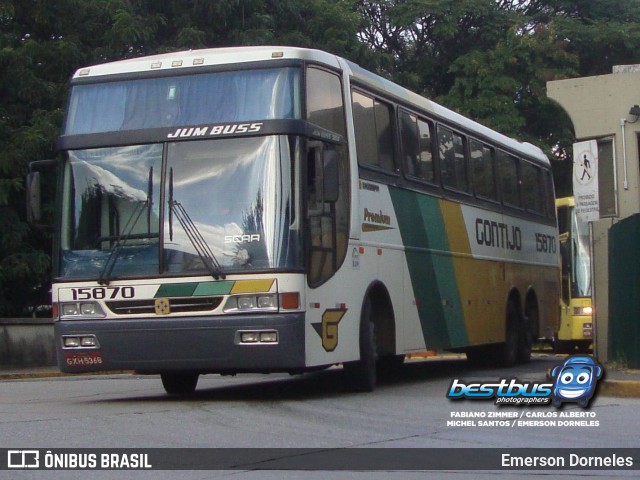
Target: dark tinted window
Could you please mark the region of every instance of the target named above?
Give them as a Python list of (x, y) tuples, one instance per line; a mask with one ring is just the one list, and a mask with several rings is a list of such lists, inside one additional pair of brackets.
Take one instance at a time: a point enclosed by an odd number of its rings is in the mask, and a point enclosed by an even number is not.
[(497, 165), (503, 202), (508, 205), (520, 207), (521, 206), (520, 197), (520, 188), (518, 174), (518, 159), (502, 151), (497, 151)]
[(346, 135), (344, 106), (340, 78), (336, 75), (326, 71), (315, 68), (309, 68), (307, 71), (307, 87), (306, 91), (307, 107), (307, 117), (310, 122), (345, 136)]
[(479, 196), (495, 200), (497, 196), (496, 181), (493, 166), (493, 153), (492, 149), (475, 140), (470, 140), (470, 159), (473, 172), (474, 183), (476, 194)]
[(438, 126), (438, 147), (442, 180), (444, 186), (465, 192), (469, 190), (469, 185), (464, 152), (464, 140), (462, 136), (445, 127)]
[(545, 169), (544, 174), (545, 194), (545, 198), (546, 210), (547, 216), (553, 218), (555, 214), (555, 193), (554, 189), (553, 178), (551, 172)]
[(65, 130), (67, 135), (166, 127), (263, 120), (300, 118), (300, 72), (298, 68), (280, 68), (276, 69), (259, 69), (118, 81), (72, 86)]
[(374, 166), (391, 171), (395, 171), (393, 156), (393, 149), (391, 115), (391, 107), (385, 103), (356, 91), (353, 91), (353, 114), (358, 160), (360, 164)]
[(522, 162), (522, 169), (523, 195), (526, 209), (537, 213), (544, 214), (546, 206), (545, 199), (545, 187), (542, 174), (542, 170), (538, 167), (528, 162)]
[(406, 112), (401, 112), (401, 132), (403, 167), (407, 176), (430, 182), (434, 182), (434, 167), (432, 149), (432, 124)]

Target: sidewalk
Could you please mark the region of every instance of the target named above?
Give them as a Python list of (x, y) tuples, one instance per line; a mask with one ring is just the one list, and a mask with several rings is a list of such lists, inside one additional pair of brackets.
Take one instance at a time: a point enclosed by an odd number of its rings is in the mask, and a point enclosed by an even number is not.
[(37, 379), (61, 377), (70, 377), (87, 376), (104, 375), (127, 374), (131, 374), (134, 372), (128, 371), (100, 372), (96, 372), (69, 374), (60, 372), (57, 366), (31, 367), (15, 368), (3, 366), (0, 366), (0, 381), (10, 380), (33, 379)]
[(640, 370), (634, 369), (619, 369), (607, 368), (605, 364), (605, 376), (599, 387), (599, 395), (614, 397), (629, 397), (640, 398)]
[[(605, 378), (599, 382), (599, 395), (610, 397), (625, 397), (640, 398), (640, 370), (634, 369), (621, 369), (607, 368), (605, 364)], [(60, 372), (56, 366), (25, 368), (8, 368), (0, 365), (0, 381), (27, 379), (34, 379), (64, 377), (70, 377), (88, 375), (97, 375), (130, 374), (133, 372), (105, 372), (73, 374), (65, 374)]]

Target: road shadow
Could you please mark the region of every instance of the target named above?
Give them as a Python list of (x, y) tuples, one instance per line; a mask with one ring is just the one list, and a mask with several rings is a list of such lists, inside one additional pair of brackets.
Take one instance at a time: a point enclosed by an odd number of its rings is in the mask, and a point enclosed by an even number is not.
[[(165, 394), (158, 377), (158, 395), (150, 395), (100, 400), (106, 402), (156, 402), (160, 401), (173, 402), (216, 402), (239, 401), (247, 402), (290, 401), (337, 397), (348, 395), (375, 395), (375, 393), (354, 393), (347, 374), (342, 368), (336, 367), (327, 370), (286, 377), (281, 374), (259, 376), (253, 375), (249, 376), (237, 375), (238, 384), (230, 384), (227, 376), (225, 383), (217, 386), (211, 384), (212, 375), (202, 376), (198, 387), (193, 394), (182, 396)], [(430, 382), (446, 379), (477, 379), (494, 380), (501, 377), (525, 380), (544, 380), (548, 370), (558, 363), (558, 359), (552, 356), (533, 357), (531, 362), (507, 369), (480, 367), (469, 362), (464, 358), (429, 359), (420, 361), (411, 360), (396, 368), (378, 371), (377, 391), (412, 386), (426, 385)]]

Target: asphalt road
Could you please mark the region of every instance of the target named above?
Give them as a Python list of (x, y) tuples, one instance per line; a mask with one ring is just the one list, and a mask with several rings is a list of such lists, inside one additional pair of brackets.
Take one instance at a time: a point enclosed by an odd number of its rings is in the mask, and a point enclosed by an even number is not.
[[(457, 359), (410, 361), (399, 371), (383, 376), (375, 393), (351, 394), (341, 368), (291, 378), (287, 375), (202, 376), (194, 395), (187, 398), (166, 396), (159, 377), (128, 375), (85, 376), (0, 381), (0, 444), (2, 448), (30, 448), (47, 449), (70, 448), (274, 448), (468, 448), (472, 447), (503, 448), (640, 448), (640, 399), (613, 398), (595, 395), (587, 411), (568, 403), (560, 411), (552, 407), (498, 407), (490, 401), (448, 400), (446, 394), (454, 378), (468, 382), (517, 377), (520, 381), (544, 381), (546, 372), (561, 361), (559, 356), (536, 357), (529, 364), (508, 369), (479, 369)], [(91, 472), (91, 478), (282, 478), (426, 478), (424, 472), (253, 472), (237, 470), (185, 472), (181, 471), (129, 472)], [(86, 478), (86, 472), (58, 472), (0, 471), (0, 478)], [(517, 425), (512, 420), (531, 421), (546, 420), (540, 416), (561, 412), (590, 415), (576, 424), (560, 424), (574, 419), (553, 419), (557, 424), (550, 426)], [(615, 476), (637, 477), (637, 471), (564, 472), (563, 478), (611, 478)], [(428, 478), (490, 478), (491, 472), (432, 472)], [(510, 412), (517, 416), (505, 424), (481, 424), (480, 420), (506, 421), (490, 412)], [(519, 472), (500, 472), (500, 479), (525, 478)], [(530, 475), (548, 476), (550, 472), (538, 472)], [(467, 418), (471, 414), (481, 414), (482, 418)], [(542, 415), (529, 418), (534, 411)], [(453, 421), (472, 422), (453, 425)]]

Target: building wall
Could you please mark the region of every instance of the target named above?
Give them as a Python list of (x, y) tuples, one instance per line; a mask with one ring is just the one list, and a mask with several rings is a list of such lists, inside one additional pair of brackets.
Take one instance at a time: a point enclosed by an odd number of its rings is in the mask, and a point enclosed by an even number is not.
[[(640, 67), (633, 66), (624, 68), (614, 67), (614, 74), (547, 82), (547, 96), (559, 104), (565, 110), (572, 120), (577, 141), (596, 139), (611, 138), (614, 144), (615, 192), (617, 203), (617, 217), (602, 219), (593, 223), (594, 269), (594, 302), (596, 337), (596, 356), (603, 361), (608, 361), (608, 344), (609, 318), (608, 285), (609, 281), (608, 262), (608, 231), (615, 222), (634, 214), (640, 212), (640, 178), (638, 144), (638, 134), (640, 134), (640, 118), (629, 114), (630, 107), (640, 104)], [(624, 173), (625, 169), (625, 153), (626, 155), (626, 182)]]

